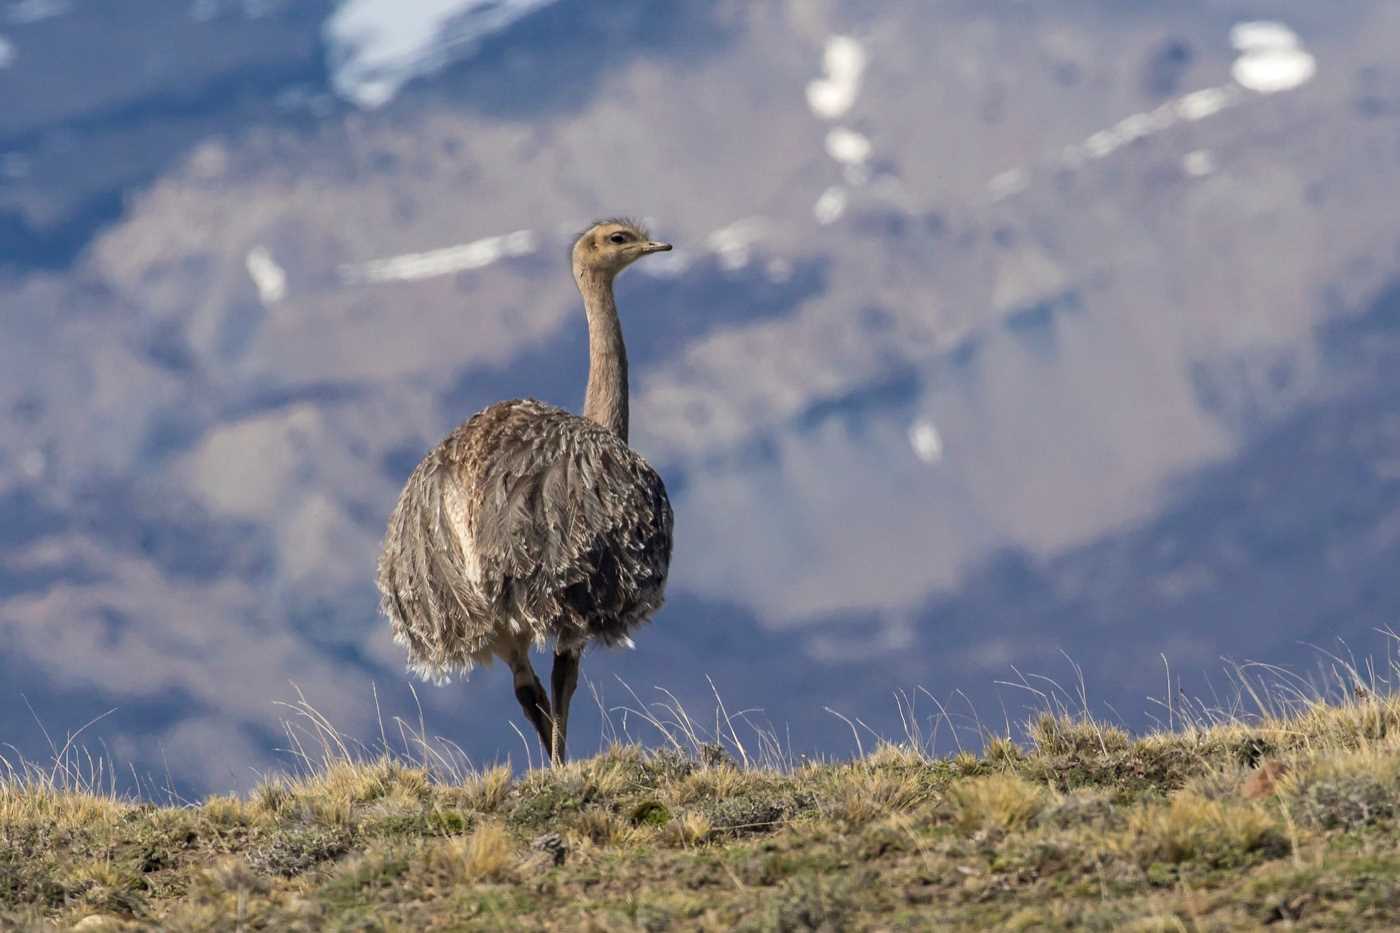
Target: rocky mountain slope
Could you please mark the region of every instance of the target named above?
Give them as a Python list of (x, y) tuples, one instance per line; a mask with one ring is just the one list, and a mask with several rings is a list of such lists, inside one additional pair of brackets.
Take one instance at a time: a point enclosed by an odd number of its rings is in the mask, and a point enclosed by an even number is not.
[[(1395, 221), (1400, 15), (1388, 5), (1067, 3), (805, 4), (409, 3), (393, 34), (368, 0), (331, 6), (213, 1), (114, 20), (67, 5), (10, 4), (0, 30), (12, 50), (0, 80), (27, 102), (0, 116), (0, 503), (0, 676), (59, 734), (115, 706), (91, 731), (118, 757), (197, 789), (246, 786), (279, 744), (279, 707), (296, 683), (346, 731), (371, 729), (376, 705), (416, 717), (397, 651), (375, 617), (371, 570), (385, 515), (420, 452), (481, 404), (522, 393), (573, 406), (581, 393), (583, 322), (561, 260), (571, 232), (599, 213), (637, 212), (679, 247), (670, 263), (627, 274), (620, 295), (634, 366), (634, 443), (667, 477), (678, 514), (671, 605), (636, 653), (589, 659), (606, 707), (625, 681), (704, 698), (707, 672), (731, 707), (758, 707), (802, 749), (846, 750), (850, 733), (823, 706), (895, 728), (894, 687), (967, 694), (988, 719), (1019, 697), (993, 685), (1016, 669), (1062, 675), (1065, 651), (1085, 670), (1093, 696), (1138, 726), (1163, 685), (1162, 660), (1200, 689), (1223, 655), (1310, 666), (1318, 656), (1299, 641), (1382, 650), (1400, 598), (1394, 567)], [(468, 686), (418, 690), (434, 726), (485, 760), (516, 747), (505, 683), (487, 673)], [(46, 745), (24, 703), (0, 703), (0, 735), (31, 755)]]

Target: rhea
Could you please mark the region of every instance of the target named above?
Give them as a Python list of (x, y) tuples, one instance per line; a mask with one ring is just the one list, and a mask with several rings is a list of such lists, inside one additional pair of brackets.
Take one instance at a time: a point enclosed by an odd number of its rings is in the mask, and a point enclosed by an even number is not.
[[(565, 760), (568, 715), (585, 646), (631, 644), (629, 634), (661, 608), (672, 547), (672, 511), (660, 475), (628, 445), (628, 362), (613, 287), (617, 275), (642, 256), (672, 249), (629, 220), (597, 222), (575, 239), (571, 251), (572, 274), (583, 299), (588, 328), (589, 368), (581, 417), (530, 398), (496, 403), (472, 416), (429, 452), (409, 477), (392, 512), (378, 564), (377, 585), (395, 640), (407, 648), (410, 670), (438, 682), (501, 658), (512, 671), (515, 696), (553, 765)], [(548, 696), (529, 659), (533, 647), (553, 647), (551, 692)]]

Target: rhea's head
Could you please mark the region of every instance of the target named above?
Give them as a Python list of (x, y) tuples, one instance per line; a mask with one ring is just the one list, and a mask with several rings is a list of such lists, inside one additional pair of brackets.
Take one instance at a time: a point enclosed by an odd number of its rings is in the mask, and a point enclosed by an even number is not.
[(673, 249), (670, 244), (653, 240), (640, 224), (624, 219), (609, 219), (595, 223), (576, 238), (571, 251), (572, 270), (577, 281), (589, 275), (609, 280), (623, 269), (644, 255)]

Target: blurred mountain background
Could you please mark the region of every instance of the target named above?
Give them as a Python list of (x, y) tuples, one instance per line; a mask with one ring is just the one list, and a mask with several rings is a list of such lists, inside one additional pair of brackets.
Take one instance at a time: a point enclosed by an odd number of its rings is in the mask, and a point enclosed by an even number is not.
[[(247, 787), (285, 760), (282, 724), (298, 691), (342, 730), (370, 744), (399, 715), (457, 743), (478, 762), (524, 757), (508, 683), (498, 669), (416, 694), (376, 609), (373, 562), (389, 509), (416, 460), (456, 423), (491, 401), (525, 394), (577, 408), (586, 368), (584, 320), (564, 262), (571, 234), (599, 215), (638, 214), (678, 250), (632, 269), (618, 284), (633, 370), (633, 444), (661, 470), (673, 495), (677, 538), (668, 605), (632, 652), (591, 654), (583, 667), (600, 700), (577, 711), (573, 751), (586, 753), (605, 735), (599, 712), (675, 694), (694, 712), (750, 710), (799, 755), (854, 752), (852, 730), (830, 710), (900, 736), (895, 690), (925, 687), (970, 735), (1020, 717), (1037, 696), (996, 682), (1051, 675), (1077, 694), (1077, 665), (1092, 709), (1143, 729), (1176, 693), (1220, 703), (1222, 659), (1258, 660), (1308, 673), (1333, 652), (1386, 653), (1400, 609), (1400, 44), (1400, 6), (1388, 2), (1058, 0), (680, 2), (552, 0), (153, 0), (137, 4), (0, 0), (0, 612), (0, 743), (32, 759), (98, 715), (79, 740), (126, 771), (191, 794)], [(637, 717), (611, 713), (614, 728), (654, 739)]]

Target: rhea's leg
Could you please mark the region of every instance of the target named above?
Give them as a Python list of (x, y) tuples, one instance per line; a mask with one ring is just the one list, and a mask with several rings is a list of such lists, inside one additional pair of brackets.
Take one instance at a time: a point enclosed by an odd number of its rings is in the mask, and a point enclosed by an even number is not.
[(578, 650), (556, 650), (552, 673), (553, 713), (555, 746), (551, 749), (554, 763), (563, 763), (566, 758), (566, 748), (567, 726), (570, 702), (577, 685), (580, 662), (580, 655)]
[(550, 753), (553, 747), (553, 733), (551, 716), (549, 710), (549, 699), (541, 682), (528, 664), (522, 669), (514, 671), (515, 695), (525, 714), (536, 730), (546, 754)]
[(526, 717), (536, 729), (546, 755), (551, 753), (553, 746), (553, 730), (549, 699), (529, 660), (529, 642), (511, 645), (502, 655), (512, 670), (515, 695)]

